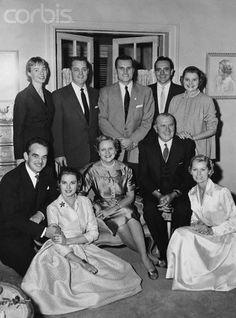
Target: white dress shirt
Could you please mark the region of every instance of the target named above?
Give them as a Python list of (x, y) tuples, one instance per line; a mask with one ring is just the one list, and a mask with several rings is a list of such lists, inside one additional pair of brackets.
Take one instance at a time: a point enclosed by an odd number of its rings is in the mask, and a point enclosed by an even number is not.
[(76, 95), (79, 102), (81, 106), (81, 108), (84, 114), (85, 112), (81, 96), (81, 88), (83, 88), (83, 91), (86, 97), (88, 106), (90, 109), (89, 100), (88, 91), (86, 85), (85, 85), (82, 87), (81, 87), (77, 85), (73, 82), (71, 83)]
[(131, 94), (133, 83), (133, 81), (132, 81), (127, 85), (122, 84), (124, 83), (119, 82), (119, 84), (121, 92), (123, 104), (123, 108), (124, 106), (124, 97), (126, 92), (125, 88), (126, 86), (128, 87), (128, 91), (131, 98)]
[[(163, 113), (164, 112), (167, 99), (167, 98), (169, 91), (171, 83), (170, 80), (166, 85), (162, 85), (159, 83), (157, 83), (157, 93), (158, 103), (159, 113)], [(160, 109), (160, 103), (162, 90), (164, 87), (164, 93), (165, 99), (163, 109)]]
[(162, 140), (158, 137), (159, 144), (161, 149), (162, 155), (165, 147), (165, 143), (166, 144), (170, 154), (170, 151), (172, 144), (173, 139), (170, 140), (166, 142)]

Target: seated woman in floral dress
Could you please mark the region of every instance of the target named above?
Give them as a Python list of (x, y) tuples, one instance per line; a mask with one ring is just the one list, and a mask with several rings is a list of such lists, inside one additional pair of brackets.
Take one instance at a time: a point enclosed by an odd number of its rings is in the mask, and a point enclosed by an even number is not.
[(227, 291), (236, 287), (236, 208), (232, 197), (230, 191), (226, 188), (213, 183), (210, 178), (213, 172), (213, 165), (210, 159), (203, 155), (198, 155), (193, 157), (190, 165), (190, 172), (197, 185), (189, 191), (189, 195), (192, 211), (191, 226), (177, 229), (173, 234), (169, 243), (167, 254), (168, 266), (166, 278), (173, 278), (173, 282), (172, 289), (191, 290), (197, 291), (203, 290)]
[(42, 313), (47, 315), (63, 314), (94, 307), (98, 307), (135, 294), (141, 291), (141, 280), (129, 264), (116, 256), (96, 246), (91, 243), (98, 238), (98, 230), (97, 223), (90, 200), (86, 197), (77, 195), (76, 193), (81, 184), (82, 177), (78, 174), (76, 170), (69, 168), (63, 168), (59, 177), (59, 182), (61, 194), (55, 201), (48, 206), (47, 215), (49, 224), (55, 224), (61, 228), (61, 233), (54, 236), (52, 240), (48, 240), (36, 255), (33, 260), (23, 280), (21, 287), (33, 300), (37, 305)]
[(115, 159), (119, 146), (119, 140), (114, 140), (110, 137), (102, 136), (98, 138), (98, 152), (101, 160), (93, 164), (85, 171), (85, 181), (83, 191), (87, 194), (91, 188), (95, 194), (94, 201), (94, 205), (96, 216), (102, 219), (114, 234), (118, 233), (123, 243), (140, 254), (143, 263), (148, 273), (148, 277), (153, 280), (158, 278), (158, 272), (151, 260), (147, 254), (142, 226), (139, 221), (139, 216), (134, 208), (135, 186), (131, 169), (123, 163)]

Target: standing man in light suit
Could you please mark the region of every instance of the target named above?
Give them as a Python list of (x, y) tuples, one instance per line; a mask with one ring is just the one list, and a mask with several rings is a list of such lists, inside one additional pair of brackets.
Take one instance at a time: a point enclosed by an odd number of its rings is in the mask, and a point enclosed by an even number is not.
[(172, 82), (172, 79), (174, 75), (174, 65), (172, 60), (169, 57), (159, 56), (154, 65), (155, 74), (157, 81), (156, 83), (149, 86), (152, 90), (155, 103), (155, 111), (153, 121), (154, 124), (157, 115), (161, 113), (168, 112), (169, 105), (172, 98), (177, 95), (182, 93), (186, 90), (183, 87)]
[(135, 172), (137, 172), (138, 156), (138, 144), (146, 135), (150, 129), (152, 124), (154, 112), (154, 102), (151, 89), (133, 82), (134, 68), (133, 59), (129, 56), (118, 56), (115, 62), (115, 67), (117, 72), (118, 82), (110, 86), (101, 89), (98, 103), (100, 112), (99, 115), (99, 126), (101, 131), (104, 135), (119, 139), (121, 143), (122, 151), (119, 159), (126, 161), (131, 165)]
[(94, 146), (98, 135), (98, 92), (97, 90), (86, 85), (89, 74), (89, 64), (85, 57), (73, 57), (71, 61), (72, 83), (64, 87), (53, 92), (53, 99), (55, 106), (55, 114), (52, 129), (54, 140), (54, 151), (55, 159), (59, 166), (67, 165), (76, 169), (79, 170), (89, 163), (97, 160), (98, 156)]

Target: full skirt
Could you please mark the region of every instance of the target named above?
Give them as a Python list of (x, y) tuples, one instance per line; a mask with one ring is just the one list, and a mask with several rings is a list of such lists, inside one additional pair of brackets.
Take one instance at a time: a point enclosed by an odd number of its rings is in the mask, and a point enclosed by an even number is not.
[(53, 241), (48, 240), (34, 258), (23, 280), (21, 287), (33, 300), (38, 306), (42, 314), (62, 314), (90, 308), (98, 307), (135, 294), (141, 291), (141, 278), (136, 274), (131, 265), (112, 254), (92, 244), (76, 245), (71, 245), (74, 253), (78, 256), (86, 260), (98, 269), (98, 273), (95, 275), (85, 270), (78, 264), (70, 261), (59, 253), (55, 247)]
[(173, 234), (169, 243), (167, 254), (168, 266), (166, 276), (166, 278), (173, 278), (172, 290), (178, 290), (202, 291), (204, 290), (227, 291), (236, 288), (236, 234), (233, 233), (220, 236), (199, 234), (190, 227), (183, 227), (176, 230)]

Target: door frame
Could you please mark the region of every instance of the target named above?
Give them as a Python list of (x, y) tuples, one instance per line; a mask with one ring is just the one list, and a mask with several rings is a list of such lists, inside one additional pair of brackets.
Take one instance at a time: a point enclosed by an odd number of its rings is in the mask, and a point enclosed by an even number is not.
[[(168, 54), (173, 61), (175, 66), (175, 77), (179, 78), (179, 25), (167, 25), (132, 23), (133, 24), (115, 23), (95, 23), (80, 21), (72, 21), (72, 23), (64, 25), (58, 24), (60, 23), (45, 24), (45, 35), (46, 43), (45, 50), (46, 50), (45, 54), (50, 66), (51, 74), (56, 74), (56, 31), (58, 30), (65, 33), (77, 32), (82, 33), (109, 33), (128, 34), (148, 36), (149, 35), (154, 35), (160, 33), (166, 33), (168, 36), (169, 54)], [(56, 76), (52, 76), (48, 85), (50, 90), (56, 90)]]

